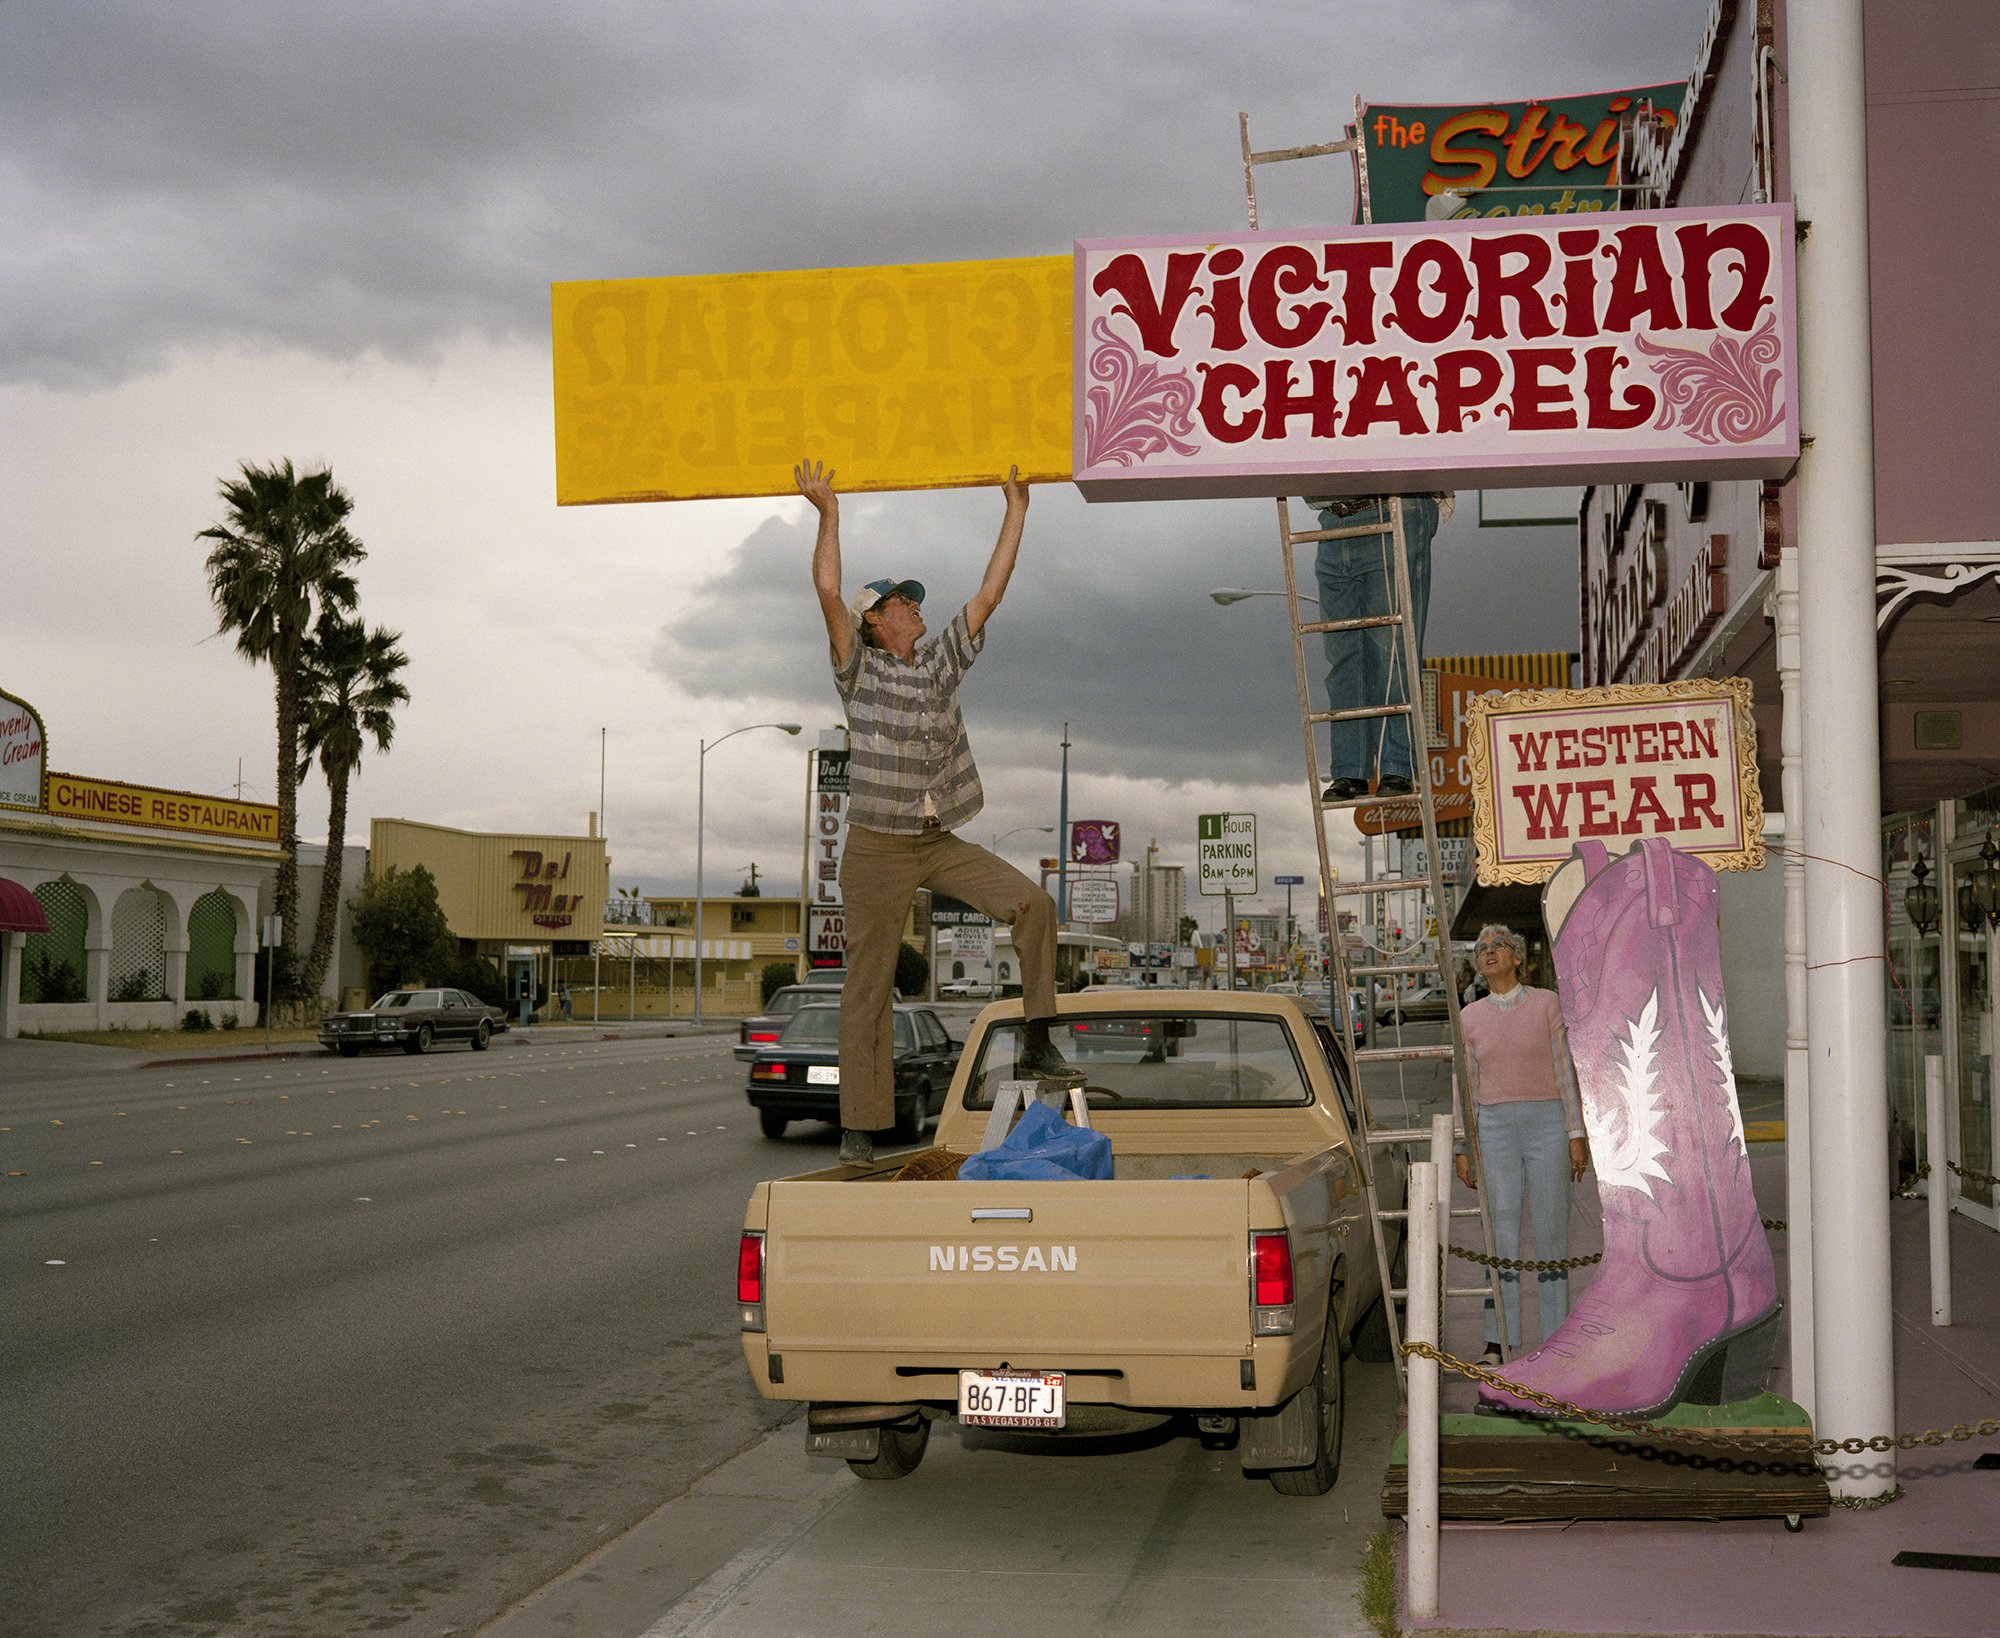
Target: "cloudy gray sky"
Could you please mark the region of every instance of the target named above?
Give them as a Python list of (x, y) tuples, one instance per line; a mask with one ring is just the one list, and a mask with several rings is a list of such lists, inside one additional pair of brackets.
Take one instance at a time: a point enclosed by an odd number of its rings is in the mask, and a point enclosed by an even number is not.
[[(615, 882), (691, 887), (697, 743), (748, 722), (840, 720), (806, 568), (812, 533), (802, 501), (557, 508), (554, 503), (547, 286), (564, 280), (1066, 253), (1074, 237), (1237, 229), (1244, 221), (1235, 114), (1247, 109), (1260, 147), (1331, 140), (1359, 94), (1371, 102), (1517, 98), (1677, 79), (1689, 67), (1708, 0), (1103, 0), (1057, 4), (531, 4), (526, 1), (14, 0), (0, 16), (0, 684), (41, 708), (57, 769), (205, 791), (271, 795), (273, 740), (268, 679), (215, 636), (195, 534), (220, 516), (215, 487), (242, 460), (328, 464), (355, 499), (363, 614), (404, 632), (412, 695), (391, 754), (367, 761), (354, 793), (351, 838), (378, 814), (477, 828), (580, 830), (598, 802), (600, 726)], [(1280, 584), (1272, 507), (1253, 500), (1086, 506), (1067, 486), (1036, 489), (1019, 571), (965, 697), (990, 804), (975, 837), (1056, 819), (1062, 723), (1071, 724), (1071, 816), (1122, 820), (1128, 839), (1191, 863), (1196, 812), (1256, 811), (1266, 874), (1313, 869), (1290, 651), (1275, 599), (1217, 608), (1208, 588)], [(1470, 497), (1439, 541), (1432, 652), (1573, 647), (1575, 549), (1564, 530), (1476, 529)], [(857, 497), (843, 509), (850, 570), (923, 577), (941, 613), (972, 591), (1001, 515), (997, 492)], [(709, 756), (710, 885), (728, 886), (751, 861), (782, 884), (800, 865), (805, 738), (749, 733)], [(1345, 160), (1266, 171), (1265, 225), (1339, 224), (1352, 209)], [(315, 780), (302, 793), (302, 832), (323, 834), (326, 798)]]

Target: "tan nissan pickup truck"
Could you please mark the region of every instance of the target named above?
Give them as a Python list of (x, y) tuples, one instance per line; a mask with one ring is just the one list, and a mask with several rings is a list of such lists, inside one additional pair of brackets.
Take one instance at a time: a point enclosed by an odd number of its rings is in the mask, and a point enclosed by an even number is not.
[[(757, 1185), (748, 1203), (739, 1254), (738, 1291), (746, 1363), (762, 1395), (808, 1402), (807, 1445), (873, 1479), (904, 1477), (921, 1461), (932, 1419), (1054, 1436), (1137, 1430), (1178, 1418), (1212, 1447), (1236, 1449), (1244, 1470), (1289, 1495), (1323, 1495), (1341, 1460), (1343, 1353), (1386, 1360), (1390, 1346), (1360, 1169), (1352, 1079), (1341, 1048), (1322, 1020), (1287, 997), (1219, 992), (1140, 990), (1064, 996), (1054, 1040), (1084, 1077), (1090, 1122), (1113, 1146), (1112, 1179), (1032, 1182), (900, 1177), (907, 1153)], [(1016, 1078), (1022, 1012), (1017, 1000), (988, 1007), (974, 1025), (936, 1127), (937, 1147), (961, 1158), (980, 1150), (999, 1087)], [(1401, 1167), (1377, 1159), (1384, 1207), (1402, 1205)]]

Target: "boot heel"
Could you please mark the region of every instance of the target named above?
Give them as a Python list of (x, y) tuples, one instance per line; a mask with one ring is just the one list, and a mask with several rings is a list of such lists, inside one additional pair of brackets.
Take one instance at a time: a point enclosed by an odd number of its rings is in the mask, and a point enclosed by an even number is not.
[(1766, 1318), (1730, 1340), (1724, 1356), (1721, 1385), (1721, 1403), (1732, 1403), (1761, 1394), (1768, 1385), (1773, 1366), (1778, 1335), (1778, 1307), (1774, 1308)]

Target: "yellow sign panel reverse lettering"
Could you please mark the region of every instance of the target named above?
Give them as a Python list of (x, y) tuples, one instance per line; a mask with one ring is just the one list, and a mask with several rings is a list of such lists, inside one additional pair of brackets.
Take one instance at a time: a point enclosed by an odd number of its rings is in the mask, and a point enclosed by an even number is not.
[(835, 467), (843, 491), (954, 487), (998, 482), (1013, 464), (1031, 481), (1066, 479), (1071, 469), (1072, 257), (566, 283), (552, 288), (557, 497), (560, 504), (793, 494), (792, 465), (808, 455)]

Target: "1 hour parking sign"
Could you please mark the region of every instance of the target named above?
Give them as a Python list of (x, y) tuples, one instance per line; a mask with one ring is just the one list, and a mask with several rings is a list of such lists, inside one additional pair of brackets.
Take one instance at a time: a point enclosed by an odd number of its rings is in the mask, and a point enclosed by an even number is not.
[(1258, 887), (1254, 815), (1224, 813), (1197, 815), (1199, 893), (1210, 896), (1223, 894), (1256, 895)]

